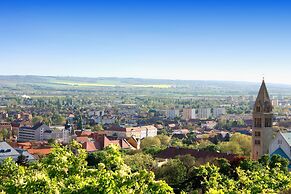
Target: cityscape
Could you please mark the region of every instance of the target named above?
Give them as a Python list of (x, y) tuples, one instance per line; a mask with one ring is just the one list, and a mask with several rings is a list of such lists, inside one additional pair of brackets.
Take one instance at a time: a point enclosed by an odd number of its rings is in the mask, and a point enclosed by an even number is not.
[(238, 193), (291, 193), (291, 102), (290, 57), (287, 53), (291, 50), (290, 43), (290, 4), (286, 1), (199, 1), (133, 1), (129, 0), (89, 1), (67, 1), (5, 0), (0, 2), (0, 26), (4, 27), (0, 32), (0, 68), (0, 194), (31, 193), (93, 193), (145, 193), (209, 194)]

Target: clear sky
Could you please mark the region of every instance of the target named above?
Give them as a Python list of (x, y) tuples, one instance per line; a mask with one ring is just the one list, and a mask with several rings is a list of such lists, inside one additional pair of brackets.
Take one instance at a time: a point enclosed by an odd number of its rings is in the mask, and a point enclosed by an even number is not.
[(148, 78), (206, 80), (231, 80), (260, 81), (264, 73), (267, 82), (287, 83), (291, 84), (291, 1), (283, 0), (185, 0), (77, 0), (0, 0), (0, 75), (26, 74), (41, 75), (107, 77), (137, 77)]

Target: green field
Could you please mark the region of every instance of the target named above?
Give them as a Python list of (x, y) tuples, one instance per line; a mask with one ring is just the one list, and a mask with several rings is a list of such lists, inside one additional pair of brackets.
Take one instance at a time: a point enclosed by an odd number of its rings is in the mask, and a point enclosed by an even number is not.
[(73, 82), (68, 82), (64, 81), (64, 82), (57, 81), (52, 83), (58, 84), (71, 86), (82, 87), (132, 87), (149, 88), (169, 88), (173, 87), (171, 85), (161, 84), (125, 84), (116, 84), (98, 83), (91, 83)]

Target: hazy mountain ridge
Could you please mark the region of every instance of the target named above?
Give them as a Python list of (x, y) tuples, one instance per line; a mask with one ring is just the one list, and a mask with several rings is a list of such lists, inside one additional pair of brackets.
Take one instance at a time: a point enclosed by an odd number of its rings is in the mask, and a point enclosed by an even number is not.
[[(0, 76), (0, 83), (1, 89), (12, 90), (49, 90), (72, 90), (76, 89), (81, 91), (86, 90), (98, 90), (108, 88), (127, 88), (139, 90), (144, 89), (144, 90), (153, 89), (161, 91), (167, 91), (187, 93), (197, 95), (201, 94), (222, 95), (254, 95), (257, 93), (260, 83), (233, 81), (221, 81), (199, 80), (175, 80), (155, 79), (133, 78), (100, 77), (95, 78), (85, 77), (69, 77), (49, 76), (19, 75), (12, 75), (8, 76)], [(270, 94), (277, 95), (291, 95), (291, 85), (266, 83), (269, 90)]]

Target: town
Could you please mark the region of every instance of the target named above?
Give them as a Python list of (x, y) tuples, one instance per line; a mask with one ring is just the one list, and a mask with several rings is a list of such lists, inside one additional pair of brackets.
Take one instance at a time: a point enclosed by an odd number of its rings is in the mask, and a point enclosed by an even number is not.
[(291, 193), (291, 41), (291, 1), (277, 0), (202, 0), (105, 0), (0, 0), (0, 194), (194, 194), (287, 194)]
[[(0, 130), (1, 145), (0, 162), (10, 157), (18, 164), (28, 165), (49, 155), (57, 144), (64, 146), (70, 145), (72, 141), (78, 142), (88, 154), (88, 163), (93, 163), (97, 153), (113, 145), (124, 151), (124, 162), (136, 170), (146, 169), (154, 171), (158, 178), (165, 181), (176, 190), (181, 191), (182, 184), (185, 178), (185, 172), (176, 172), (182, 175), (175, 178), (167, 175), (167, 170), (175, 171), (175, 164), (170, 163), (175, 160), (191, 162), (187, 167), (204, 165), (222, 159), (231, 162), (246, 159), (260, 159), (264, 154), (279, 155), (291, 162), (289, 148), (291, 144), (289, 140), (290, 116), (290, 105), (291, 101), (288, 96), (269, 96), (264, 80), (257, 96), (253, 95), (237, 96), (203, 96), (181, 97), (152, 96), (142, 95), (126, 97), (126, 95), (119, 96), (113, 95), (85, 96), (81, 95), (77, 96), (43, 96), (31, 94), (15, 94), (9, 97), (6, 93), (1, 95)], [(271, 131), (267, 135), (265, 127), (269, 127)], [(273, 131), (278, 133), (273, 141)], [(261, 109), (268, 112), (261, 115)], [(265, 118), (265, 114), (267, 114), (270, 121)], [(140, 164), (136, 164), (136, 160), (140, 160)]]

